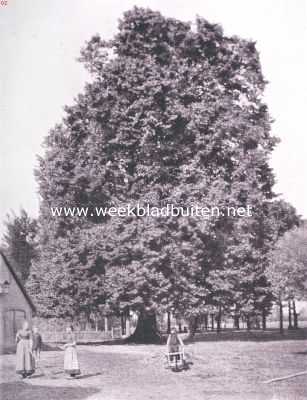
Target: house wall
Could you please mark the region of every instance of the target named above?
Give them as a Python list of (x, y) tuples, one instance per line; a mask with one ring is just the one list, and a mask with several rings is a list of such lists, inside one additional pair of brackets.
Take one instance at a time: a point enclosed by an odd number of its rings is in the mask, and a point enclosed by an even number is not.
[(3, 352), (4, 348), (10, 347), (15, 344), (15, 338), (17, 330), (21, 328), (22, 323), (26, 318), (31, 324), (32, 318), (32, 309), (5, 263), (0, 255), (0, 282), (7, 280), (10, 284), (8, 293), (0, 293), (0, 351)]

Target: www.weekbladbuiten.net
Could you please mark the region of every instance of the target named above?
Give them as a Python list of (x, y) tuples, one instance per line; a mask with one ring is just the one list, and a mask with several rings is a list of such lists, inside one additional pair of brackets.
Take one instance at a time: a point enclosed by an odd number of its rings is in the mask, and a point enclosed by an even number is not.
[(204, 207), (197, 205), (185, 206), (176, 206), (172, 204), (168, 204), (163, 207), (155, 207), (148, 205), (150, 204), (144, 205), (138, 204), (134, 205), (128, 204), (115, 207), (116, 206), (106, 207), (68, 207), (64, 206), (50, 207), (50, 212), (53, 217), (197, 217), (205, 219), (209, 219), (213, 217), (227, 216), (232, 217), (252, 217), (253, 213), (252, 206), (250, 205), (237, 207), (229, 206), (219, 207), (215, 206), (211, 207)]

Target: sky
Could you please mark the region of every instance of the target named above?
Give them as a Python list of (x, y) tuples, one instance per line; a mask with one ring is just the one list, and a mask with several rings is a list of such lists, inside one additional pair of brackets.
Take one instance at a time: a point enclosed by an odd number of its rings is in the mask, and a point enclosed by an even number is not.
[(292, 204), (303, 217), (307, 218), (307, 132), (306, 128), (307, 80), (307, 1), (301, 0), (109, 0), (7, 0), (7, 6), (0, 6), (0, 224), (0, 232), (3, 232), (3, 220), (8, 212), (18, 212), (22, 206), (32, 216), (37, 216), (39, 200), (38, 189), (33, 172), (37, 164), (37, 155), (43, 155), (42, 143), (49, 130), (62, 119), (64, 105), (71, 104), (78, 93), (82, 91), (86, 81), (90, 79), (82, 64), (76, 61), (82, 46), (97, 32), (104, 38), (110, 38), (116, 32), (118, 20), (124, 12), (136, 5), (161, 11), (164, 15), (192, 22), (197, 14), (214, 23), (221, 23), (226, 35), (235, 35), (256, 41), (265, 78), (269, 81), (265, 93), (265, 100), (275, 121), (272, 127), (273, 134), (281, 139), (270, 161), (276, 176), (275, 191)]

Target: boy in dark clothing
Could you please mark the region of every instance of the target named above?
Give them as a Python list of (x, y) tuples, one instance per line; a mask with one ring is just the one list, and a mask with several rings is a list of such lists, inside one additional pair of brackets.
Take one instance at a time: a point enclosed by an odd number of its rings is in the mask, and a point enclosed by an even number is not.
[(33, 329), (33, 345), (32, 350), (33, 348), (33, 354), (36, 360), (39, 360), (40, 358), (40, 354), (42, 347), (42, 337), (40, 333), (39, 334), (38, 329), (39, 328), (35, 327)]

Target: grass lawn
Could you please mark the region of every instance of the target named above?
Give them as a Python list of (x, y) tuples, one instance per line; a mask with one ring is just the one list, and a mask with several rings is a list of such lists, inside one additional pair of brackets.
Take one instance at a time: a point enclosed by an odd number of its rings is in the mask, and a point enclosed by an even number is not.
[(303, 340), (263, 341), (229, 341), (199, 341), (185, 346), (190, 364), (188, 370), (181, 372), (173, 372), (164, 368), (164, 346), (154, 345), (119, 345), (79, 346), (78, 351), (83, 376), (75, 380), (66, 379), (62, 369), (63, 359), (63, 351), (43, 351), (41, 361), (34, 376), (30, 379), (22, 380), (15, 375), (14, 367), (15, 355), (0, 355), (1, 368), (0, 395), (2, 400), (151, 400), (172, 400), (176, 399), (211, 400), (307, 400), (307, 375), (272, 384), (263, 384), (264, 380), (297, 372), (307, 370), (307, 343)]

